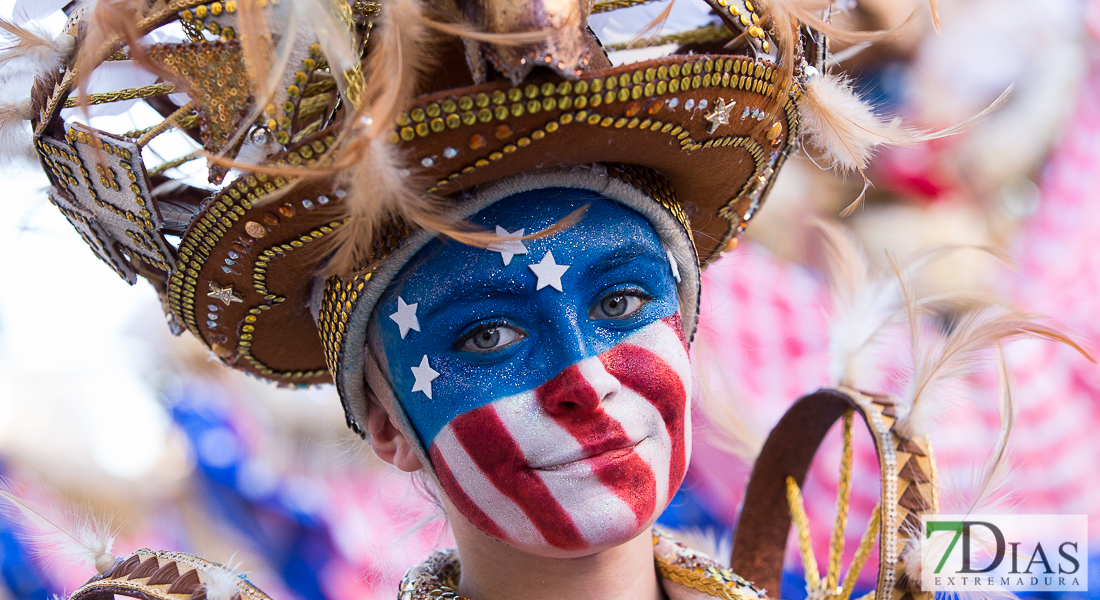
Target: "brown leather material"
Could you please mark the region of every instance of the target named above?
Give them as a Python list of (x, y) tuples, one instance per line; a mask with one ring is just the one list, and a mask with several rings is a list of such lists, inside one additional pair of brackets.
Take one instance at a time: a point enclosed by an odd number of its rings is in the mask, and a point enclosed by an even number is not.
[[(110, 600), (117, 596), (133, 598), (140, 600), (206, 600), (206, 583), (214, 571), (223, 570), (222, 566), (188, 554), (143, 549), (124, 559), (118, 560), (113, 568), (102, 575), (97, 575), (81, 586), (70, 596), (69, 600)], [(268, 596), (242, 578), (237, 582), (237, 592), (231, 597), (236, 600), (246, 596), (249, 600), (269, 600)], [(130, 565), (138, 565), (135, 570)]]
[(830, 428), (848, 410), (859, 410), (857, 406), (848, 395), (836, 390), (823, 389), (797, 400), (771, 432), (754, 467), (745, 495), (744, 507), (738, 521), (731, 560), (731, 569), (759, 588), (764, 588), (773, 597), (779, 597), (786, 544), (791, 523), (786, 493), (786, 478), (791, 477), (801, 486), (818, 447)]
[(192, 569), (176, 579), (167, 590), (167, 594), (185, 594), (190, 595), (201, 585), (198, 570)]
[(786, 491), (786, 478), (791, 477), (801, 486), (821, 441), (832, 426), (849, 409), (861, 416), (871, 434), (879, 461), (882, 519), (879, 531), (879, 565), (877, 597), (883, 600), (899, 600), (908, 595), (911, 600), (932, 600), (932, 593), (920, 591), (920, 583), (905, 576), (909, 555), (904, 552), (914, 535), (919, 535), (921, 514), (936, 514), (939, 510), (936, 468), (927, 438), (901, 438), (894, 429), (894, 416), (895, 402), (887, 397), (866, 394), (845, 388), (836, 390), (823, 389), (798, 400), (771, 432), (754, 467), (735, 534), (731, 565), (737, 574), (777, 594), (782, 575), (784, 553), (791, 524)]

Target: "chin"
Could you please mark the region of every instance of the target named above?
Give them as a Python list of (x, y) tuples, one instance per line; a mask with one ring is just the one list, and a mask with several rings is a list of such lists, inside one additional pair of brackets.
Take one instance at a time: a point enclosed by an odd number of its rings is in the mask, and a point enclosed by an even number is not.
[(509, 546), (525, 553), (547, 558), (564, 559), (575, 559), (590, 556), (615, 548), (633, 540), (641, 535), (648, 535), (650, 530), (658, 515), (654, 514), (652, 518), (641, 524), (636, 522), (626, 523), (608, 523), (606, 527), (597, 532), (585, 532), (587, 545), (581, 548), (566, 550), (547, 545), (520, 545), (504, 540), (498, 540)]

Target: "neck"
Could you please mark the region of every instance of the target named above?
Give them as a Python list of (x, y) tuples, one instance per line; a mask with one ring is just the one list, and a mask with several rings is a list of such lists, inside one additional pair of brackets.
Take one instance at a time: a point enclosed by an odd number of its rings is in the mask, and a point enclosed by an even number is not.
[(647, 528), (642, 534), (621, 545), (579, 558), (549, 558), (522, 552), (473, 529), (469, 523), (459, 517), (461, 524), (453, 522), (461, 567), (461, 577), (458, 589), (459, 594), (472, 600), (554, 600), (580, 598), (599, 598), (603, 600), (659, 600), (663, 598), (655, 567), (651, 534)]

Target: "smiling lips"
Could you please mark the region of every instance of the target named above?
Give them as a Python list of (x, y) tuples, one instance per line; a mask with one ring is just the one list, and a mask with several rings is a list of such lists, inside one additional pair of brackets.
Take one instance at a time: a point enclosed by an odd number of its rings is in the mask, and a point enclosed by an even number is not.
[(539, 471), (552, 472), (570, 470), (585, 464), (595, 473), (603, 469), (627, 460), (635, 454), (635, 448), (649, 437), (648, 436), (636, 442), (629, 439), (620, 430), (602, 440), (591, 442), (581, 441), (583, 449), (578, 455), (554, 460), (545, 465), (529, 464), (529, 468)]

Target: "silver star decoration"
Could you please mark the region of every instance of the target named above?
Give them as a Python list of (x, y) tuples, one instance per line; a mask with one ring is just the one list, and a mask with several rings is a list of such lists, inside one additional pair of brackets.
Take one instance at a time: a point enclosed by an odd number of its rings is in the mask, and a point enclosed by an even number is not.
[(415, 380), (412, 390), (413, 393), (419, 391), (423, 393), (430, 399), (432, 399), (432, 381), (439, 377), (439, 373), (430, 367), (428, 356), (424, 355), (419, 366), (411, 367)]
[(527, 248), (520, 239), (515, 239), (524, 236), (524, 229), (520, 229), (514, 232), (510, 233), (504, 228), (498, 225), (495, 229), (495, 233), (498, 238), (503, 238), (498, 242), (492, 242), (487, 246), (488, 250), (500, 253), (505, 266), (509, 265), (512, 258), (516, 255), (528, 253)]
[(670, 265), (672, 273), (676, 282), (679, 283), (681, 282), (681, 276), (677, 260), (670, 249), (666, 249), (666, 255)]
[(401, 339), (404, 339), (410, 330), (420, 331), (419, 323), (416, 314), (418, 303), (408, 304), (400, 297), (398, 297), (398, 311), (389, 316), (399, 327)]
[(243, 302), (243, 297), (236, 294), (232, 286), (221, 286), (211, 281), (209, 284), (209, 292), (206, 296), (221, 300), (227, 307), (235, 302), (239, 303)]
[(536, 290), (540, 290), (545, 287), (549, 286), (559, 291), (563, 291), (561, 280), (561, 276), (568, 270), (569, 265), (557, 265), (551, 251), (547, 251), (540, 263), (527, 266), (535, 273), (537, 277)]
[(721, 98), (719, 98), (712, 113), (705, 115), (705, 119), (710, 123), (708, 130), (708, 135), (713, 134), (720, 126), (729, 124), (731, 112), (736, 104), (734, 100), (728, 104)]

